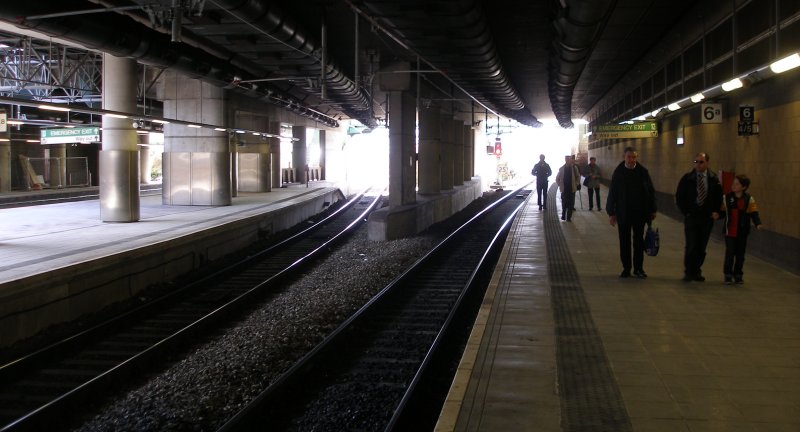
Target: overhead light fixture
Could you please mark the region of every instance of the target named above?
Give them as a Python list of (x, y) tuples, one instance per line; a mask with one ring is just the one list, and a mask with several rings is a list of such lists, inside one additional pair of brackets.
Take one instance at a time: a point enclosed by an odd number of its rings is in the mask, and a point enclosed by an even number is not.
[(33, 143), (39, 143), (40, 141), (41, 140), (27, 139), (26, 142)]
[(738, 78), (735, 78), (721, 85), (721, 86), (724, 91), (728, 92), (742, 87), (743, 85), (742, 81)]
[(118, 114), (108, 113), (106, 114), (104, 114), (104, 115), (115, 118), (126, 119), (129, 117), (127, 116)]
[(169, 124), (170, 122), (165, 120), (153, 119), (152, 122), (162, 124)]
[(657, 110), (652, 111), (651, 115), (652, 117), (656, 117), (661, 110), (660, 107), (659, 109), (655, 109)]
[(217, 127), (213, 129), (216, 131), (219, 131), (224, 132), (227, 130), (224, 128)]
[(639, 116), (633, 119), (635, 121), (642, 121), (646, 120), (646, 117), (644, 115), (640, 115), (642, 116)]
[(48, 105), (38, 105), (38, 108), (46, 110), (69, 112), (70, 108), (58, 106)]
[(201, 126), (199, 125), (192, 124), (188, 124), (187, 127), (192, 128), (201, 128)]
[(25, 122), (13, 120), (10, 120), (6, 122), (8, 123), (6, 124), (11, 125), (23, 125), (24, 123)]
[(243, 130), (236, 130), (235, 133), (239, 134), (243, 134), (246, 132)]
[(260, 133), (256, 132), (252, 132), (252, 135), (256, 136), (260, 136)]
[(702, 93), (698, 93), (692, 96), (691, 95), (691, 100), (693, 103), (697, 103), (704, 99), (705, 97)]
[(667, 106), (670, 111), (676, 111), (680, 109), (682, 107), (677, 103), (673, 103)]
[(0, 142), (8, 142), (11, 141), (7, 138), (0, 138)]
[(800, 54), (796, 53), (788, 56), (771, 64), (770, 69), (775, 73), (781, 73), (794, 68), (800, 66)]

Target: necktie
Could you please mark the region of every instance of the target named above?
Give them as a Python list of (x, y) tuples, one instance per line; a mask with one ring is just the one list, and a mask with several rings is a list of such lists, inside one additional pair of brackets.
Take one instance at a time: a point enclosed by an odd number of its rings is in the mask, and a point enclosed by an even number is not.
[(698, 174), (697, 189), (697, 201), (698, 205), (702, 205), (706, 199), (706, 195), (707, 191), (706, 192), (705, 176), (701, 174)]

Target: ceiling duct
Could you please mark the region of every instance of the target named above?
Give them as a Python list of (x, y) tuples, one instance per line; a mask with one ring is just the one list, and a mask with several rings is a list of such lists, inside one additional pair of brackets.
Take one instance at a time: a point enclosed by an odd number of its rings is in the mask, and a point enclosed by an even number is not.
[(451, 0), (399, 0), (395, 1), (377, 0), (365, 0), (358, 3), (364, 10), (384, 24), (393, 36), (397, 37), (416, 54), (426, 59), (436, 59), (438, 63), (429, 65), (441, 71), (446, 71), (446, 75), (464, 89), (469, 95), (490, 106), (502, 115), (513, 119), (523, 124), (537, 127), (542, 125), (531, 113), (507, 76), (495, 45), (488, 22), (479, 1)]
[[(290, 110), (299, 115), (315, 120), (329, 127), (338, 127), (338, 121), (332, 117), (305, 107), (302, 102), (278, 89), (267, 86), (237, 82), (255, 78), (250, 71), (245, 71), (233, 65), (232, 59), (235, 55), (231, 53), (229, 58), (216, 57), (201, 49), (184, 44), (171, 43), (171, 36), (148, 28), (122, 15), (109, 13), (99, 20), (95, 15), (71, 15), (53, 18), (25, 21), (19, 18), (48, 12), (46, 2), (13, 2), (0, 9), (0, 18), (19, 27), (32, 30), (73, 42), (85, 47), (120, 57), (133, 58), (142, 63), (170, 69), (192, 78), (199, 79), (217, 86), (251, 95), (259, 95), (262, 100), (279, 105), (290, 100)], [(66, 10), (83, 10), (86, 2), (63, 0), (58, 4)]]
[(554, 24), (556, 34), (553, 44), (553, 49), (550, 59), (548, 88), (552, 107), (557, 120), (562, 127), (569, 128), (573, 127), (572, 118), (572, 99), (575, 87), (584, 69), (592, 49), (598, 39), (616, 0), (566, 0), (566, 7), (560, 9)]

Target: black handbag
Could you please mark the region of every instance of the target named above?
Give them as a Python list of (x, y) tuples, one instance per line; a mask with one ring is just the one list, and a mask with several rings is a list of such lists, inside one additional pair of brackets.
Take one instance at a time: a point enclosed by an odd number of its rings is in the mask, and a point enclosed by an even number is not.
[(588, 187), (589, 185), (589, 177), (585, 177), (583, 183), (584, 186)]
[(644, 242), (645, 253), (649, 256), (657, 256), (660, 246), (660, 237), (658, 228), (653, 229), (652, 224), (648, 222), (647, 229), (645, 233)]

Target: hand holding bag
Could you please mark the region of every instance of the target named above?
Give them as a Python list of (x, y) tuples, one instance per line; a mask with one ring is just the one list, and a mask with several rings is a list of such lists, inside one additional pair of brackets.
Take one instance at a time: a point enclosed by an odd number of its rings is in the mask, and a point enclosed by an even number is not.
[(660, 243), (660, 237), (658, 228), (653, 229), (651, 222), (647, 222), (647, 229), (645, 233), (644, 241), (645, 253), (649, 256), (657, 256), (659, 251)]

